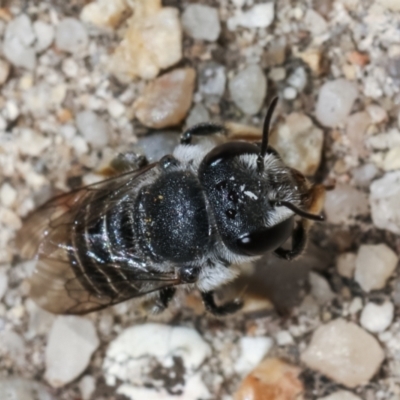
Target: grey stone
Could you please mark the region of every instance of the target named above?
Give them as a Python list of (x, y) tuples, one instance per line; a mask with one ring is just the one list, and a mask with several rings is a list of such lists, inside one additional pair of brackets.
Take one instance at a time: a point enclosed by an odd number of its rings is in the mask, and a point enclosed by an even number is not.
[(182, 15), (182, 24), (185, 31), (193, 38), (210, 41), (214, 41), (220, 36), (221, 28), (217, 9), (215, 8), (200, 4), (189, 4), (186, 8)]

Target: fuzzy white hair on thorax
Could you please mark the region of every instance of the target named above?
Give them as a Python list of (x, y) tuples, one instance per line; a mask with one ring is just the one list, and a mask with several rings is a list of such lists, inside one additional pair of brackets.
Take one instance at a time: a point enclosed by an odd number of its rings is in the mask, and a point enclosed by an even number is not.
[(215, 142), (210, 140), (204, 140), (199, 143), (194, 145), (190, 144), (190, 145), (183, 144), (176, 147), (172, 155), (185, 166), (190, 165), (194, 170), (198, 169), (200, 164), (204, 158), (215, 146)]

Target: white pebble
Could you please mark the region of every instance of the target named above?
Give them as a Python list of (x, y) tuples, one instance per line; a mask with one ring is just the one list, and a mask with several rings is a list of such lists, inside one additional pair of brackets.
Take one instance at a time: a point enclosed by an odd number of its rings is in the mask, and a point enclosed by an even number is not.
[(398, 256), (385, 244), (379, 244), (377, 245), (361, 245), (358, 251), (356, 261), (355, 279), (364, 291), (369, 292), (372, 290), (381, 289), (385, 287), (387, 279), (393, 274), (398, 262)]
[(61, 387), (77, 378), (87, 367), (90, 361), (92, 355), (99, 345), (99, 340), (93, 322), (87, 319), (75, 316), (59, 316), (55, 321), (49, 334), (45, 354), (46, 368), (45, 377), (51, 386), (56, 387)]
[(274, 2), (269, 2), (264, 4), (257, 4), (253, 6), (248, 10), (244, 12), (240, 10), (237, 10), (234, 16), (228, 19), (227, 25), (229, 30), (235, 30), (239, 26), (247, 28), (265, 28), (269, 26), (273, 22), (274, 18)]
[(81, 20), (87, 23), (92, 24), (100, 28), (114, 28), (118, 26), (122, 19), (124, 15), (129, 9), (128, 5), (128, 1), (122, 0), (98, 0), (90, 3), (84, 6), (80, 15)]
[(13, 400), (57, 400), (50, 393), (46, 387), (46, 386), (32, 380), (32, 381), (25, 379), (18, 378), (12, 377), (7, 378), (0, 378), (0, 392), (2, 395), (2, 399)]
[(318, 398), (317, 400), (361, 400), (361, 398), (348, 391), (341, 390), (336, 392), (322, 398)]
[(9, 100), (6, 102), (5, 109), (5, 115), (8, 120), (13, 121), (20, 115), (20, 112), (17, 103), (13, 100)]
[(110, 115), (110, 116), (116, 119), (120, 118), (125, 112), (125, 106), (120, 102), (114, 99), (113, 99), (108, 103), (107, 108)]
[(275, 336), (276, 341), (279, 346), (283, 346), (295, 344), (292, 336), (289, 331), (283, 330), (284, 331), (279, 331)]
[(354, 188), (348, 184), (337, 184), (334, 190), (327, 192), (326, 195), (325, 205), (324, 209), (326, 213), (328, 221), (335, 224), (348, 223), (355, 217), (369, 214), (369, 203), (367, 194)]
[(304, 67), (300, 66), (301, 67), (296, 68), (294, 72), (288, 77), (287, 82), (288, 84), (296, 89), (300, 92), (302, 92), (306, 86), (308, 77)]
[(314, 272), (310, 272), (309, 276), (309, 280), (311, 287), (311, 293), (312, 297), (316, 300), (318, 304), (322, 305), (327, 303), (333, 300), (335, 296), (330, 287), (326, 279), (320, 275)]
[(328, 25), (326, 21), (320, 14), (313, 10), (314, 9), (309, 8), (306, 13), (305, 17), (304, 18), (304, 22), (306, 26), (310, 31), (314, 35), (320, 35), (327, 31), (328, 27)]
[(197, 103), (191, 110), (186, 120), (186, 125), (189, 127), (193, 126), (199, 123), (207, 122), (210, 118), (208, 110), (200, 103)]
[(229, 89), (232, 99), (237, 106), (246, 114), (252, 115), (257, 113), (260, 109), (265, 98), (267, 87), (267, 83), (266, 78), (261, 68), (257, 65), (250, 65), (236, 75), (229, 83)]
[(36, 52), (41, 52), (47, 49), (52, 43), (54, 39), (55, 33), (53, 26), (49, 24), (39, 20), (38, 20), (33, 23), (33, 28), (35, 32), (37, 40), (35, 47)]
[(94, 391), (95, 391), (96, 385), (96, 381), (94, 377), (89, 375), (85, 375), (80, 381), (78, 386), (82, 397), (82, 400), (90, 400)]
[(220, 36), (221, 28), (217, 9), (215, 8), (200, 4), (189, 4), (186, 8), (182, 15), (182, 24), (184, 29), (189, 35), (195, 39), (214, 41)]
[(394, 306), (392, 302), (387, 301), (380, 305), (371, 302), (367, 303), (362, 312), (360, 318), (360, 322), (363, 327), (369, 331), (373, 333), (380, 333), (384, 331), (389, 327), (393, 320), (394, 314)]
[(3, 206), (8, 207), (8, 208), (13, 206), (15, 202), (17, 197), (17, 193), (15, 189), (8, 183), (6, 182), (1, 186), (0, 191), (0, 201)]
[(346, 253), (340, 254), (337, 260), (336, 266), (338, 273), (342, 276), (350, 279), (353, 278), (354, 273), (356, 265), (356, 254), (352, 253), (348, 252), (350, 253)]
[(352, 171), (353, 181), (354, 184), (363, 188), (369, 187), (370, 184), (372, 180), (376, 177), (379, 172), (378, 168), (373, 164), (371, 163), (369, 164), (364, 164), (361, 166), (357, 168)]
[(355, 297), (351, 302), (348, 309), (349, 313), (349, 314), (354, 315), (361, 311), (363, 307), (363, 303), (361, 298), (359, 297)]
[(30, 19), (25, 14), (21, 14), (9, 23), (6, 29), (3, 46), (3, 52), (7, 59), (16, 67), (21, 67), (32, 70), (36, 67), (36, 55), (32, 45), (35, 40), (35, 36)]
[(85, 28), (81, 22), (77, 19), (68, 17), (64, 19), (58, 24), (56, 32), (56, 44), (57, 48), (63, 51), (74, 53), (80, 53), (85, 50), (88, 44), (89, 40), (88, 35)]
[(77, 128), (82, 135), (92, 147), (98, 149), (103, 147), (107, 145), (109, 140), (108, 133), (108, 127), (102, 118), (95, 113), (91, 111), (83, 111), (77, 114), (76, 119)]
[(234, 367), (235, 371), (240, 374), (246, 374), (256, 367), (267, 354), (271, 349), (273, 344), (273, 340), (268, 337), (242, 337), (239, 342), (240, 352), (240, 356), (236, 361)]
[(268, 75), (269, 79), (270, 79), (276, 82), (284, 80), (286, 76), (286, 72), (285, 68), (281, 67), (277, 67), (271, 69)]
[(200, 76), (199, 83), (199, 91), (203, 94), (209, 96), (213, 96), (220, 97), (224, 94), (226, 85), (226, 75), (224, 66), (214, 62), (208, 64), (208, 65)]
[(292, 87), (288, 86), (290, 87), (286, 87), (283, 91), (283, 97), (287, 100), (293, 100), (297, 97), (298, 93), (296, 89)]
[(398, 147), (391, 148), (385, 155), (383, 161), (382, 167), (384, 171), (391, 171), (400, 169), (400, 146), (396, 146)]
[(353, 388), (359, 385), (365, 385), (376, 373), (384, 359), (384, 353), (378, 342), (374, 337), (352, 322), (348, 322), (342, 319), (337, 319), (317, 328), (313, 335), (310, 343), (306, 350), (301, 354), (301, 359), (306, 365), (306, 366), (327, 376), (336, 382), (345, 385), (346, 387)]
[(367, 111), (373, 123), (378, 124), (387, 120), (388, 116), (387, 112), (381, 107), (377, 105), (373, 104), (370, 104), (370, 105), (366, 107), (366, 112)]
[(382, 229), (388, 230), (396, 234), (400, 234), (400, 171), (386, 173), (383, 177), (377, 180), (373, 181), (370, 187), (370, 195), (369, 199), (371, 207), (372, 219), (375, 226)]
[(327, 127), (335, 127), (345, 122), (345, 121), (349, 114), (358, 95), (358, 90), (356, 85), (352, 82), (342, 79), (335, 80), (326, 82), (320, 89), (316, 107), (316, 116), (321, 124)]

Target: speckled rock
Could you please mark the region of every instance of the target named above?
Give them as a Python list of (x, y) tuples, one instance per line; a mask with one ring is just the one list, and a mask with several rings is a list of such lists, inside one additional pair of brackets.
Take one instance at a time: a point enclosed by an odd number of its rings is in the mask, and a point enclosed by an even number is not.
[(301, 359), (308, 367), (325, 375), (336, 382), (351, 388), (368, 383), (371, 378), (378, 370), (384, 358), (384, 353), (376, 339), (354, 323), (346, 321), (342, 319), (336, 319), (318, 328), (314, 333), (310, 343), (306, 350), (301, 354)]
[(271, 135), (270, 143), (279, 153), (287, 165), (298, 170), (308, 176), (313, 175), (319, 167), (322, 152), (323, 140), (323, 131), (314, 126), (310, 118), (304, 114), (296, 113), (292, 113), (287, 117), (285, 122), (279, 125), (277, 131)]
[(243, 381), (234, 397), (235, 400), (294, 400), (300, 398), (304, 389), (302, 383), (298, 377), (301, 372), (300, 368), (288, 364), (278, 359), (272, 358), (264, 361), (253, 370)]
[(211, 41), (214, 41), (220, 36), (221, 28), (217, 9), (201, 4), (189, 4), (184, 11), (182, 15), (182, 25), (187, 34), (196, 39)]
[(387, 172), (383, 177), (373, 182), (370, 187), (370, 195), (369, 199), (371, 207), (372, 219), (375, 226), (379, 228), (388, 230), (396, 234), (400, 234), (400, 209), (398, 206), (400, 203), (400, 171)]
[(136, 116), (144, 125), (153, 128), (162, 128), (177, 125), (185, 118), (191, 106), (196, 75), (195, 70), (190, 68), (177, 69), (156, 79), (147, 86), (142, 94), (137, 100), (134, 105)]
[(45, 377), (51, 386), (56, 387), (60, 387), (74, 380), (85, 370), (88, 365), (92, 355), (99, 345), (99, 340), (93, 322), (85, 318), (74, 316), (59, 316), (55, 321), (49, 334), (45, 355), (46, 363), (46, 368)]
[(356, 85), (352, 82), (342, 79), (338, 79), (326, 82), (321, 86), (316, 106), (316, 116), (321, 124), (327, 127), (335, 127), (343, 123), (349, 115), (355, 101), (358, 96), (358, 90)]
[(359, 216), (368, 215), (369, 211), (368, 196), (363, 192), (358, 190), (347, 184), (337, 184), (334, 190), (326, 192), (326, 197), (324, 209), (326, 213), (328, 221), (335, 224), (348, 223), (355, 217)]
[(241, 111), (248, 115), (256, 114), (260, 109), (266, 96), (267, 84), (266, 78), (261, 68), (257, 65), (250, 65), (238, 73), (234, 78), (229, 81), (229, 90), (233, 101)]
[(379, 244), (375, 245), (361, 245), (357, 254), (356, 262), (355, 279), (357, 281), (364, 291), (368, 292), (372, 290), (381, 289), (385, 286), (387, 279), (393, 274), (398, 262), (398, 256), (385, 244)]
[(159, 74), (160, 70), (170, 67), (179, 61), (182, 57), (182, 31), (179, 18), (179, 13), (176, 8), (168, 7), (161, 7), (161, 0), (135, 0), (135, 11), (129, 22), (129, 26), (122, 41), (117, 48), (109, 63), (109, 68), (112, 73), (116, 75), (118, 79), (124, 82), (129, 81), (136, 77), (147, 79), (153, 79)]

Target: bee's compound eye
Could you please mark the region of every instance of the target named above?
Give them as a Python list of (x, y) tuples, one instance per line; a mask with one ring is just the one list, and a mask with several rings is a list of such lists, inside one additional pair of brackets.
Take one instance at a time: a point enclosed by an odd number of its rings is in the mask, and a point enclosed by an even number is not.
[(185, 266), (181, 268), (180, 267), (179, 274), (180, 278), (183, 283), (193, 283), (197, 281), (200, 273), (200, 269), (199, 267)]
[(287, 240), (292, 234), (294, 223), (293, 217), (281, 222), (274, 226), (257, 231), (244, 235), (237, 240), (237, 248), (244, 254), (251, 256), (261, 255), (267, 252), (275, 250)]

